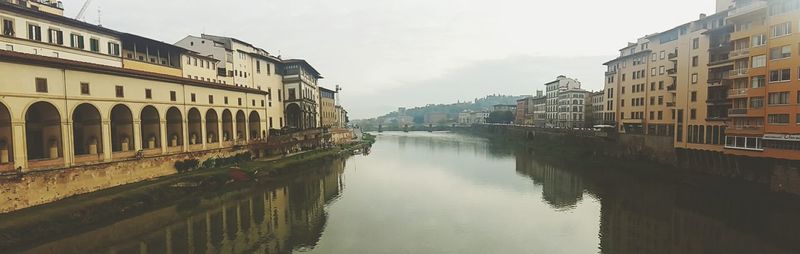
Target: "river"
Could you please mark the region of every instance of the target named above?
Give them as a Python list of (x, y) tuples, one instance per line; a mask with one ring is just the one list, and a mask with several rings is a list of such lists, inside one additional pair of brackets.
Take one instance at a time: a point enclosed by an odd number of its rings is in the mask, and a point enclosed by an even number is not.
[(369, 155), (359, 155), (344, 159), (333, 159), (299, 168), (304, 174), (279, 183), (222, 193), (188, 206), (181, 204), (163, 207), (135, 217), (61, 236), (24, 248), (27, 253), (392, 253), (593, 253), (618, 254), (667, 253), (800, 253), (800, 204), (769, 194), (741, 190), (736, 184), (709, 185), (689, 177), (667, 177), (628, 173), (611, 163), (593, 163), (582, 158), (540, 158), (533, 149), (453, 133), (381, 133)]

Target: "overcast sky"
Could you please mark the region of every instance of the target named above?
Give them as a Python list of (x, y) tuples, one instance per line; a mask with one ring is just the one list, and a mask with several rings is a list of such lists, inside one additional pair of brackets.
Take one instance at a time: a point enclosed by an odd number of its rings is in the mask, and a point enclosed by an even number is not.
[[(613, 58), (626, 43), (644, 35), (665, 30), (697, 18), (700, 13), (714, 13), (714, 0), (564, 0), (554, 1), (508, 0), (479, 1), (469, 0), (252, 0), (248, 1), (172, 0), (96, 0), (89, 6), (86, 21), (97, 24), (99, 8), (103, 26), (172, 43), (186, 36), (204, 33), (229, 36), (249, 42), (285, 58), (304, 58), (326, 76), (321, 85), (332, 89), (337, 83), (343, 87), (342, 102), (353, 118), (375, 117), (401, 106), (410, 107), (434, 103), (449, 103), (494, 94), (523, 95), (543, 89), (542, 84), (562, 74), (579, 79), (587, 90), (598, 90), (602, 88), (604, 70), (602, 63)], [(82, 0), (64, 0), (67, 15), (73, 18), (83, 4)]]

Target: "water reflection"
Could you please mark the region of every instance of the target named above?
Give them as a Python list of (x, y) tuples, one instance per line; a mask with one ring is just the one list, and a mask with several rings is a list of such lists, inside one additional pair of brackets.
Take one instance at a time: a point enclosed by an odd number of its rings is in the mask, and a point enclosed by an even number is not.
[(52, 242), (27, 251), (25, 253), (285, 253), (295, 249), (306, 249), (313, 248), (319, 240), (325, 227), (327, 216), (324, 206), (338, 199), (344, 187), (342, 176), (345, 166), (345, 161), (337, 158), (309, 171), (303, 176), (272, 188), (251, 190), (221, 194), (217, 197), (203, 200), (193, 204), (183, 204), (158, 210), (85, 233)]
[(685, 176), (675, 180), (623, 172), (608, 164), (573, 163), (586, 158), (543, 158), (532, 149), (473, 137), (444, 133), (383, 133), (369, 156), (329, 161), (303, 169), (303, 174), (275, 186), (230, 192), (188, 203), (165, 208), (36, 247), (30, 253), (392, 253), (594, 253), (617, 254), (677, 253), (800, 253), (800, 204), (770, 195), (754, 194), (734, 184), (714, 184), (700, 178)]

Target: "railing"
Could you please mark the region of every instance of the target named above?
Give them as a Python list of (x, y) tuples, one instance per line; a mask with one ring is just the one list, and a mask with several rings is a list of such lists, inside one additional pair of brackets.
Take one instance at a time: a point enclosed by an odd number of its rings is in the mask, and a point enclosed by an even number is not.
[(676, 103), (674, 102), (667, 102), (666, 105), (668, 107), (675, 107), (676, 105)]
[(675, 52), (669, 53), (668, 55), (668, 59), (676, 59), (678, 57), (678, 53), (677, 51)]
[(744, 57), (749, 56), (750, 52), (750, 49), (748, 48), (743, 48), (745, 49), (740, 49), (731, 51), (729, 54), (729, 58), (740, 57)]
[(738, 116), (747, 115), (748, 113), (748, 109), (746, 108), (732, 108), (734, 109), (729, 109), (728, 113), (730, 117), (731, 116), (737, 115)]
[(728, 13), (728, 18), (732, 18), (738, 16), (763, 8), (767, 6), (766, 2), (762, 1), (755, 1), (745, 5), (737, 6), (732, 11), (731, 9)]
[(668, 91), (676, 91), (676, 84), (671, 84), (673, 85), (669, 85), (667, 88)]
[(674, 68), (667, 69), (666, 72), (667, 70), (667, 74), (671, 75), (675, 75), (677, 73), (677, 69), (673, 67)]
[(747, 96), (747, 92), (751, 89), (747, 88), (741, 88), (739, 89), (730, 89), (728, 93), (729, 97), (736, 97)]
[(730, 70), (728, 76), (733, 78), (734, 77), (744, 76), (748, 75), (748, 69), (746, 68), (740, 68), (742, 69), (738, 69)]

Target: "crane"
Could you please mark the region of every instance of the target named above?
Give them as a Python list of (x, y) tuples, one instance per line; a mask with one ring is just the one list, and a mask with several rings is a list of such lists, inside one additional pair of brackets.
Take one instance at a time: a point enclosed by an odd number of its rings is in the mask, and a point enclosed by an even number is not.
[(88, 7), (92, 1), (93, 0), (86, 0), (86, 1), (83, 5), (76, 17), (76, 18), (74, 19), (81, 20), (83, 19), (85, 14)]

